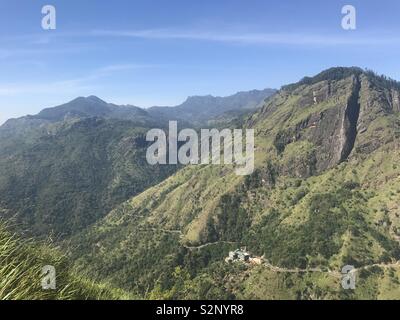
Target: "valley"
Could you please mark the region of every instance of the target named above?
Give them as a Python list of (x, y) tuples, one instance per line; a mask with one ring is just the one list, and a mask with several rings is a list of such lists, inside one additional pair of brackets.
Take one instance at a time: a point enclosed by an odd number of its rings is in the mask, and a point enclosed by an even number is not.
[[(399, 83), (364, 69), (335, 67), (286, 86), (254, 103), (254, 94), (240, 94), (240, 107), (232, 110), (247, 110), (232, 120), (232, 111), (205, 118), (201, 111), (191, 124), (189, 115), (181, 126), (196, 130), (218, 118), (219, 129), (240, 123), (240, 130), (254, 130), (255, 157), (253, 173), (237, 176), (235, 164), (149, 165), (144, 157), (150, 144), (144, 137), (156, 122), (158, 128), (167, 128), (167, 123), (186, 108), (166, 108), (157, 119), (147, 110), (135, 110), (140, 120), (119, 120), (115, 108), (92, 97), (30, 117), (11, 121), (0, 127), (2, 138), (0, 145), (0, 203), (2, 220), (12, 221), (11, 228), (21, 236), (32, 235), (36, 241), (54, 235), (53, 243), (71, 264), (71, 273), (105, 285), (109, 290), (148, 299), (400, 299), (400, 206), (400, 143)], [(228, 252), (246, 246), (251, 254), (266, 259), (260, 264), (225, 262)], [(341, 287), (341, 269), (347, 265), (354, 266), (357, 276), (356, 289), (347, 291)], [(213, 107), (218, 99), (206, 97), (201, 103), (197, 97), (193, 106), (208, 102)]]

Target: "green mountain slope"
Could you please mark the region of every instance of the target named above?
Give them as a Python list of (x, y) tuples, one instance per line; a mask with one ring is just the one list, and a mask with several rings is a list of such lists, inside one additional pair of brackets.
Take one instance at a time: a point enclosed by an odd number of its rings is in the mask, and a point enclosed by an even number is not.
[[(158, 167), (147, 164), (145, 156), (148, 144), (145, 140), (145, 135), (148, 129), (129, 121), (109, 120), (98, 118), (85, 118), (75, 120), (60, 122), (27, 132), (23, 137), (32, 137), (16, 144), (10, 143), (11, 139), (3, 141), (9, 144), (0, 149), (0, 205), (4, 210), (1, 217), (13, 218), (19, 230), (24, 230), (33, 235), (46, 236), (53, 232), (60, 236), (73, 233), (96, 221), (115, 206), (152, 185), (162, 180), (176, 170), (176, 166), (166, 166)], [(47, 131), (38, 133), (38, 129)]]
[[(296, 298), (307, 299), (330, 298), (400, 298), (399, 269), (400, 250), (399, 246), (400, 226), (398, 202), (400, 196), (399, 145), (397, 141), (400, 126), (399, 83), (356, 68), (333, 68), (313, 77), (285, 87), (266, 101), (264, 106), (247, 120), (246, 125), (256, 130), (256, 171), (248, 177), (236, 177), (232, 166), (193, 166), (184, 168), (158, 185), (149, 189), (113, 210), (103, 219), (73, 239), (79, 249), (71, 254), (80, 268), (87, 268), (93, 276), (100, 276), (120, 287), (141, 293), (150, 292), (152, 298)], [(253, 255), (264, 256), (267, 262), (259, 266), (244, 264), (228, 264), (223, 261), (230, 250), (244, 245)], [(354, 265), (358, 270), (358, 282), (356, 291), (343, 290), (340, 285), (340, 269), (347, 264)]]

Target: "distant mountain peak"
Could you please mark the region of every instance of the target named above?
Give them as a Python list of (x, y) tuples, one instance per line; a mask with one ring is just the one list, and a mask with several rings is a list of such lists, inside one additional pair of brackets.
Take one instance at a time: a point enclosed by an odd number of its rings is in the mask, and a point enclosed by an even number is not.
[(98, 97), (94, 95), (91, 95), (85, 98), (90, 101), (92, 101), (98, 103), (108, 104), (108, 103)]
[(72, 100), (67, 103), (66, 104), (78, 102), (79, 103), (93, 103), (102, 105), (104, 104), (108, 104), (107, 102), (103, 100), (96, 96), (92, 95), (85, 97), (81, 96), (76, 98)]

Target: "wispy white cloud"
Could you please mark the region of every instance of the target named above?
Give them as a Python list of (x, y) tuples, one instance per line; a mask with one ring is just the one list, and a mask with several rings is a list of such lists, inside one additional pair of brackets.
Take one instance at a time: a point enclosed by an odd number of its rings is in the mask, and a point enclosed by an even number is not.
[(93, 30), (90, 34), (94, 36), (109, 37), (124, 37), (133, 38), (169, 40), (187, 40), (208, 41), (247, 44), (268, 45), (285, 45), (302, 46), (306, 45), (319, 46), (352, 45), (400, 45), (400, 37), (387, 35), (365, 35), (343, 31), (343, 35), (316, 34), (310, 33), (244, 33), (222, 32), (186, 31), (171, 29), (152, 29), (150, 30)]
[[(51, 42), (57, 39), (81, 39), (97, 37), (124, 38), (132, 38), (152, 40), (175, 40), (198, 41), (208, 41), (238, 44), (257, 45), (278, 45), (301, 46), (334, 46), (338, 45), (367, 46), (385, 45), (388, 46), (396, 46), (400, 45), (400, 35), (386, 34), (385, 31), (367, 34), (360, 31), (339, 31), (335, 33), (307, 32), (290, 32), (274, 33), (252, 32), (241, 32), (236, 28), (228, 28), (226, 27), (222, 30), (185, 29), (155, 29), (133, 30), (101, 30), (101, 29), (89, 31), (61, 32), (45, 36), (42, 34), (30, 34), (12, 38), (4, 37), (0, 38), (1, 42), (23, 41), (31, 45), (37, 46), (29, 49), (13, 50), (0, 50), (0, 58), (21, 53), (25, 54), (32, 53), (39, 53), (53, 51), (56, 53), (59, 49), (45, 47)], [(79, 45), (69, 46), (61, 50), (80, 52), (82, 49), (83, 43), (79, 41)]]
[(51, 93), (55, 92), (62, 93), (70, 93), (77, 92), (81, 90), (87, 90), (95, 87), (99, 79), (118, 73), (125, 71), (144, 68), (155, 67), (154, 65), (126, 64), (116, 64), (112, 65), (108, 65), (94, 70), (86, 76), (78, 77), (71, 79), (41, 83), (16, 83), (0, 84), (0, 96), (9, 96), (23, 94), (32, 94)]
[(90, 86), (84, 83), (85, 79), (81, 78), (82, 79), (75, 79), (42, 83), (18, 83), (4, 84), (0, 84), (0, 96), (14, 96), (24, 94), (34, 94), (53, 93), (55, 92), (60, 93), (64, 93), (75, 92), (86, 88), (90, 88)]
[(95, 73), (98, 74), (107, 74), (115, 72), (132, 70), (137, 69), (149, 68), (158, 67), (158, 65), (150, 64), (117, 64), (115, 65), (110, 65), (97, 69)]
[(0, 59), (9, 59), (22, 58), (26, 59), (28, 57), (38, 57), (40, 58), (50, 54), (55, 55), (64, 55), (68, 53), (81, 53), (82, 51), (87, 49), (87, 47), (83, 48), (78, 46), (76, 47), (63, 48), (43, 47), (38, 48), (34, 47), (26, 47), (10, 48), (6, 48), (0, 49)]

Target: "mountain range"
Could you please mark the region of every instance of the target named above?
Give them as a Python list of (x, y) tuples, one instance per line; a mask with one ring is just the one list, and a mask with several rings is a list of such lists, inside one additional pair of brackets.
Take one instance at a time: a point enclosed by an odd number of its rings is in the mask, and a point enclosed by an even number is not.
[[(37, 235), (52, 233), (59, 235), (70, 234), (89, 225), (107, 213), (116, 205), (162, 180), (177, 170), (177, 166), (151, 166), (146, 161), (145, 154), (149, 144), (145, 139), (146, 132), (154, 127), (165, 128), (168, 124), (167, 119), (181, 120), (174, 115), (179, 113), (189, 126), (188, 118), (198, 123), (199, 119), (206, 121), (214, 115), (222, 116), (226, 110), (236, 111), (254, 108), (275, 91), (267, 89), (262, 91), (243, 92), (224, 98), (201, 97), (189, 98), (185, 103), (162, 114), (153, 108), (147, 110), (132, 106), (119, 106), (108, 103), (95, 96), (80, 97), (68, 103), (52, 108), (44, 109), (36, 115), (9, 120), (0, 127), (0, 206), (4, 211), (3, 217), (11, 218), (29, 233)], [(208, 110), (214, 110), (207, 119), (203, 114)], [(217, 107), (226, 100), (225, 109)]]
[(5, 134), (8, 130), (14, 135), (18, 128), (25, 130), (28, 128), (72, 119), (78, 119), (94, 117), (100, 117), (106, 119), (128, 120), (133, 122), (137, 125), (155, 126), (163, 124), (167, 121), (172, 120), (178, 120), (191, 125), (196, 124), (201, 125), (214, 118), (220, 116), (227, 112), (234, 112), (237, 114), (245, 113), (255, 109), (268, 97), (277, 91), (273, 89), (265, 89), (263, 90), (255, 90), (244, 92), (239, 92), (233, 95), (225, 97), (215, 97), (210, 95), (204, 96), (194, 96), (190, 97), (180, 105), (172, 107), (152, 107), (147, 109), (129, 105), (117, 105), (106, 102), (95, 96), (83, 97), (79, 97), (65, 104), (58, 106), (44, 109), (36, 115), (31, 115), (9, 120), (0, 127), (0, 134)]
[[(225, 98), (192, 97), (180, 106), (169, 108), (154, 107), (149, 109), (109, 104), (95, 97), (79, 98), (65, 105), (44, 110), (37, 115), (8, 121), (0, 129), (0, 214), (4, 219), (13, 221), (12, 228), (24, 235), (28, 233), (38, 238), (56, 235), (56, 244), (72, 265), (73, 273), (107, 284), (107, 291), (151, 299), (400, 299), (400, 168), (398, 164), (400, 157), (400, 83), (360, 68), (335, 67), (277, 90), (252, 91)], [(171, 119), (180, 120), (196, 129), (203, 125), (234, 125), (255, 130), (255, 172), (247, 176), (236, 176), (233, 165), (161, 166), (154, 167), (145, 163), (145, 132), (154, 125), (164, 126)], [(357, 271), (356, 290), (346, 290), (341, 286), (342, 267), (352, 265)], [(242, 247), (261, 263), (225, 262), (229, 252)]]

